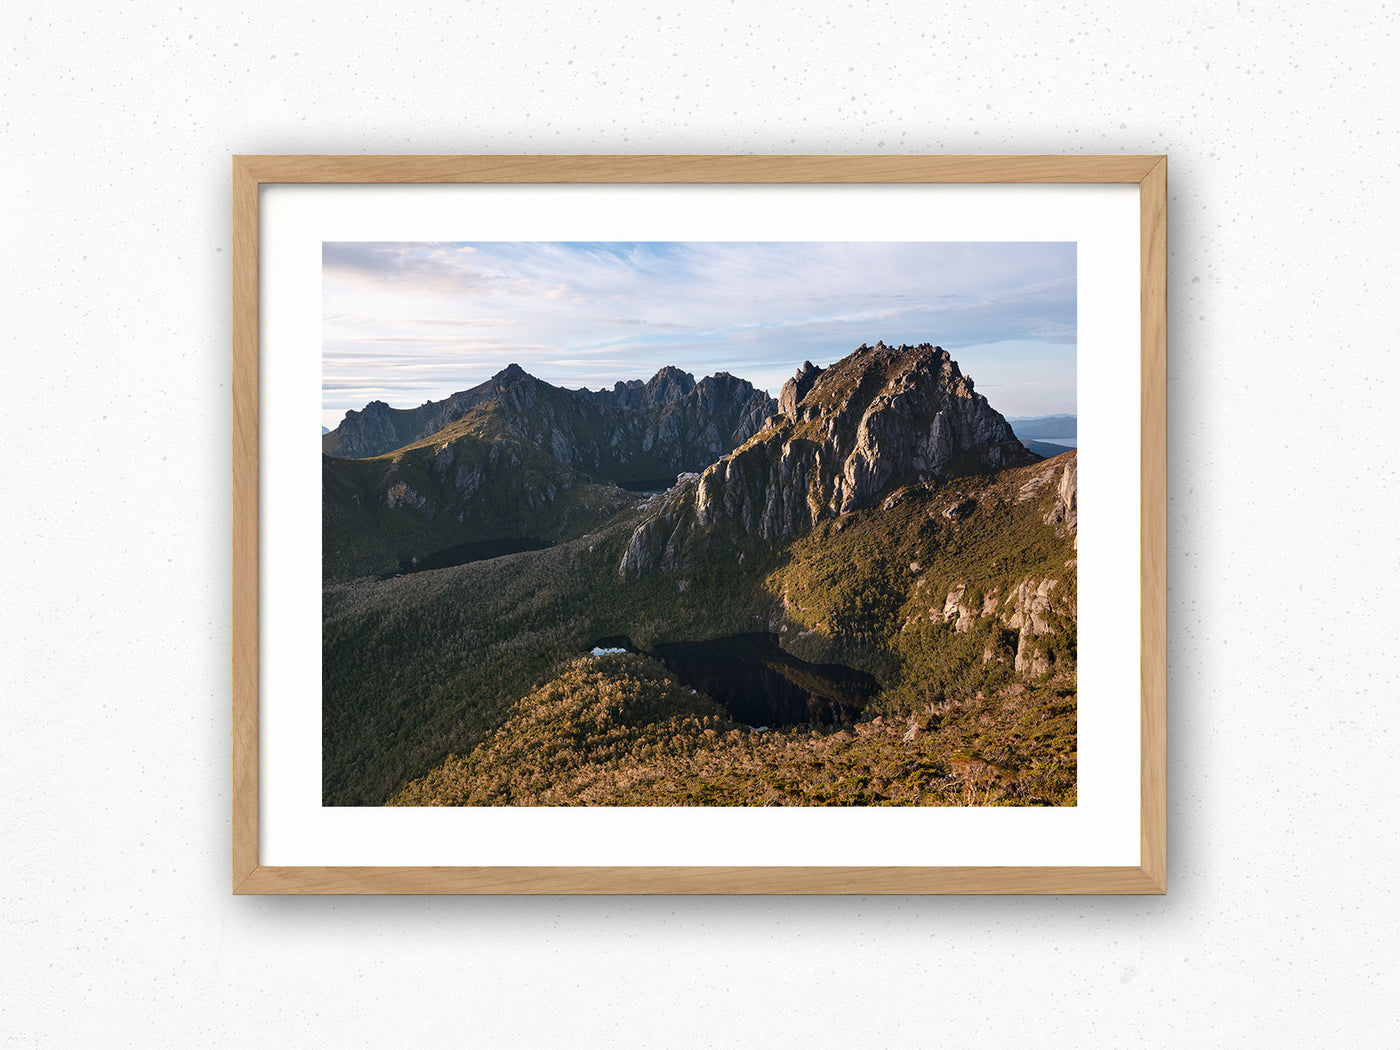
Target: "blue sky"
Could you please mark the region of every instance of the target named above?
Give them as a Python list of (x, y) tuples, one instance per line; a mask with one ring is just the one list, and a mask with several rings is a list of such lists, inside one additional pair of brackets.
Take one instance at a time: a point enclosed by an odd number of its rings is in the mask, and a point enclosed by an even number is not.
[(611, 387), (616, 380), (646, 379), (668, 363), (700, 376), (726, 370), (774, 393), (805, 359), (826, 367), (864, 343), (935, 343), (949, 350), (995, 408), (1009, 416), (1076, 412), (1076, 246), (1072, 243), (841, 242), (441, 243), (336, 242), (323, 244), (323, 424), (334, 429), (346, 411), (376, 399), (407, 408), (474, 386), (513, 362), (545, 381), (564, 387)]

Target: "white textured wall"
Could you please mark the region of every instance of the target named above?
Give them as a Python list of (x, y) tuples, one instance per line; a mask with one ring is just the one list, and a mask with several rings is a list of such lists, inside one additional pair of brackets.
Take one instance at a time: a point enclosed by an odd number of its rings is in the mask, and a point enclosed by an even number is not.
[[(1396, 648), (1397, 346), (1397, 23), (1394, 4), (967, 4), (962, 11), (918, 2), (659, 4), (284, 2), (97, 5), (19, 0), (0, 10), (0, 189), (3, 193), (3, 586), (0, 1036), (18, 1046), (700, 1045), (829, 1046), (1397, 1046)], [(233, 899), (228, 891), (229, 158), (234, 152), (1168, 152), (1171, 157), (1171, 891), (1161, 899)]]

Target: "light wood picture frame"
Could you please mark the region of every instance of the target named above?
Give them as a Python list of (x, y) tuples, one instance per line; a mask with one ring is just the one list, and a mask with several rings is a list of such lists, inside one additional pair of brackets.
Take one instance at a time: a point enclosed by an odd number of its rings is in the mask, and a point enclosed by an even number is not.
[[(1162, 894), (1166, 878), (1166, 157), (1158, 155), (894, 156), (866, 155), (806, 156), (654, 155), (530, 156), (280, 156), (234, 156), (232, 166), (232, 503), (232, 889), (238, 894)], [(1069, 866), (461, 866), (270, 866), (260, 860), (259, 647), (260, 190), (273, 184), (456, 184), (464, 183), (749, 184), (1130, 184), (1137, 187), (1139, 228), (1140, 398), (1140, 622), (1139, 859), (1136, 864)]]

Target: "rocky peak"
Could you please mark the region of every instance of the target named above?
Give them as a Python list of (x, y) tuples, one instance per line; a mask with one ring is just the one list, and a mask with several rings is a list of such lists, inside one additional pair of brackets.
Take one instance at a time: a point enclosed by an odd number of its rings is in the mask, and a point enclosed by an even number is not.
[(663, 367), (648, 381), (619, 382), (610, 391), (568, 390), (552, 386), (512, 363), (478, 386), (411, 409), (394, 409), (377, 400), (359, 412), (351, 411), (337, 430), (323, 436), (322, 452), (341, 458), (368, 458), (426, 440), (448, 427), (458, 427), (449, 438), (461, 435), (463, 425), (482, 438), (509, 436), (550, 450), (561, 462), (608, 478), (652, 477), (685, 469), (698, 470), (749, 438), (764, 425), (774, 408), (774, 400), (745, 381), (723, 372), (700, 381), (676, 366)]
[[(694, 388), (693, 394), (700, 406), (707, 411), (712, 411), (722, 404), (729, 403), (738, 405), (751, 403), (763, 410), (759, 424), (765, 423), (772, 412), (775, 403), (767, 393), (754, 387), (747, 381), (734, 376), (726, 371), (703, 378)], [(759, 428), (755, 425), (750, 432), (756, 432)]]
[(674, 366), (664, 366), (645, 385), (646, 402), (650, 405), (654, 405), (678, 401), (687, 396), (696, 388), (696, 382), (692, 375)]
[(1077, 547), (1077, 450), (1054, 458), (1051, 462), (1063, 462), (1063, 467), (1056, 493), (1055, 503), (1045, 520), (1047, 524), (1055, 525), (1058, 534), (1074, 534)]
[(814, 366), (810, 361), (804, 361), (802, 368), (782, 386), (778, 402), (778, 413), (789, 418), (795, 418), (797, 407), (815, 383), (823, 370)]
[(335, 431), (322, 435), (323, 450), (347, 458), (375, 455), (404, 443), (403, 414), (382, 401), (376, 400), (367, 403), (362, 410), (347, 410), (344, 418)]
[(685, 400), (696, 389), (697, 383), (692, 375), (674, 366), (664, 366), (649, 381), (632, 380), (625, 382), (618, 381), (611, 392), (604, 392), (600, 395), (630, 409), (648, 409), (677, 403)]
[(382, 428), (391, 426), (394, 411), (386, 402), (375, 400), (366, 404), (362, 411), (348, 410), (341, 425), (348, 424)]
[[(898, 482), (1033, 463), (1039, 459), (1020, 444), (1002, 415), (993, 409), (943, 348), (929, 344), (888, 346), (881, 342), (864, 346), (824, 370), (807, 363), (783, 388), (778, 415), (744, 445), (706, 469), (693, 487), (693, 515), (675, 516), (675, 530), (714, 526), (775, 539), (804, 533), (818, 521), (855, 511)], [(623, 572), (659, 563), (662, 551), (678, 549), (673, 536), (651, 558), (646, 551), (629, 549), (623, 563)], [(655, 546), (659, 531), (650, 521), (637, 530), (633, 545)]]

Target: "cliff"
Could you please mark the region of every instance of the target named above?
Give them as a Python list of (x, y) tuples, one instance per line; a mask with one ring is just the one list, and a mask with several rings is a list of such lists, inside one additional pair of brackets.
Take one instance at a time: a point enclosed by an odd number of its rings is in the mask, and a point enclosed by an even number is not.
[(552, 386), (512, 364), (485, 383), (415, 409), (394, 409), (378, 400), (348, 414), (336, 429), (323, 437), (323, 453), (340, 458), (370, 458), (428, 443), (438, 446), (466, 435), (487, 440), (512, 439), (542, 450), (564, 465), (598, 480), (629, 484), (659, 483), (666, 488), (682, 470), (699, 470), (748, 439), (761, 428), (777, 406), (768, 394), (725, 372), (699, 380), (674, 366), (661, 369), (650, 381), (619, 382), (610, 390), (573, 390)]
[(398, 410), (374, 401), (323, 438), (323, 483), (323, 572), (329, 579), (380, 573), (461, 544), (514, 538), (548, 542), (588, 533), (639, 498), (621, 490), (665, 490), (683, 473), (699, 471), (752, 436), (772, 414), (775, 400), (745, 381), (722, 372), (699, 380), (675, 367), (662, 368), (649, 382), (618, 383), (611, 391), (567, 390), (550, 385), (512, 365), (479, 386), (414, 410)]
[(1022, 446), (1001, 414), (992, 408), (944, 349), (930, 345), (889, 347), (881, 343), (861, 348), (825, 370), (806, 363), (781, 391), (777, 415), (742, 446), (707, 468), (694, 481), (678, 486), (636, 530), (618, 568), (623, 575), (671, 565), (691, 529), (712, 528), (774, 540), (803, 534), (821, 520), (847, 515), (896, 485), (1033, 463), (1040, 459)]

